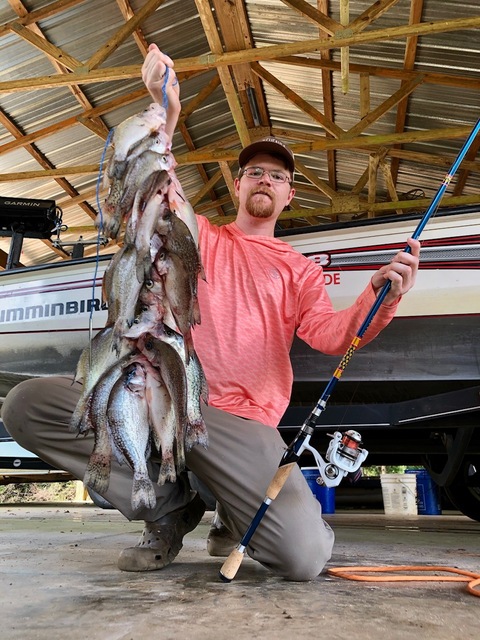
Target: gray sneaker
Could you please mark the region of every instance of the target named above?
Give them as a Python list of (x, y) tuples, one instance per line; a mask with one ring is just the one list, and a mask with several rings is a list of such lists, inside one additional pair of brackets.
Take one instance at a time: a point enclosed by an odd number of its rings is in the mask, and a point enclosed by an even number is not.
[(118, 568), (123, 571), (137, 572), (159, 570), (172, 563), (180, 551), (183, 545), (183, 538), (186, 534), (195, 529), (205, 513), (205, 504), (197, 493), (192, 501), (185, 507), (169, 514), (154, 522), (146, 522), (140, 539), (136, 546), (124, 549), (121, 553), (118, 560)]
[(219, 518), (217, 511), (216, 510), (214, 515), (207, 539), (207, 550), (210, 556), (219, 557), (227, 557), (235, 549), (239, 542)]

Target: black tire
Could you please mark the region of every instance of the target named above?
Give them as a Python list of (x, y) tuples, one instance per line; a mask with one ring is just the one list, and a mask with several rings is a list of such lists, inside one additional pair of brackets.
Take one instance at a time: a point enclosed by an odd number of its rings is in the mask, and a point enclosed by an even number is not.
[(472, 519), (480, 522), (480, 456), (467, 454), (464, 459), (460, 469), (452, 484), (445, 488), (445, 493), (454, 506), (458, 509), (465, 515)]
[(104, 498), (99, 494), (94, 491), (94, 490), (87, 487), (87, 491), (94, 504), (98, 507), (104, 509), (114, 509), (114, 507)]

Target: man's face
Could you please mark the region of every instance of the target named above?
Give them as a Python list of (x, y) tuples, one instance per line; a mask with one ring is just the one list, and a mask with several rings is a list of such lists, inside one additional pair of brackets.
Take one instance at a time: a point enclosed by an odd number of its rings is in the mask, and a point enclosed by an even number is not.
[[(239, 178), (235, 178), (235, 191), (239, 201), (239, 209), (244, 208), (251, 217), (267, 219), (273, 216), (277, 218), (291, 200), (295, 192), (288, 181), (283, 183), (273, 181), (268, 173), (264, 173), (260, 178), (250, 178), (244, 174)], [(258, 154), (250, 159), (243, 169), (251, 167), (258, 167), (267, 171), (274, 171), (283, 173), (291, 179), (290, 171), (285, 166), (281, 160), (266, 154)]]

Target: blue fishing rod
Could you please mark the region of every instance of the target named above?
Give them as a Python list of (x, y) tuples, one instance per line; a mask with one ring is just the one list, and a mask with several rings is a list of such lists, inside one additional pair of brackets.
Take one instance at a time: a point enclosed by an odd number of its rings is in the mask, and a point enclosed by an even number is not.
[[(219, 575), (223, 582), (231, 582), (239, 569), (247, 547), (269, 506), (278, 495), (303, 452), (307, 450), (314, 454), (323, 481), (326, 486), (337, 486), (346, 474), (357, 471), (369, 452), (362, 448), (360, 435), (354, 431), (349, 431), (344, 434), (335, 433), (326, 454), (328, 464), (309, 443), (320, 416), (325, 409), (330, 396), (389, 291), (392, 283), (389, 279), (382, 288), (370, 310), (332, 376), (316, 405), (303, 424), (296, 436), (283, 455), (276, 472), (266, 491), (265, 497), (247, 530), (237, 546), (230, 554), (220, 569)], [(480, 118), (472, 130), (429, 206), (411, 237), (417, 241), (429, 220), (435, 213), (446, 189), (454, 176), (480, 129)], [(411, 247), (407, 244), (403, 251), (411, 254)]]

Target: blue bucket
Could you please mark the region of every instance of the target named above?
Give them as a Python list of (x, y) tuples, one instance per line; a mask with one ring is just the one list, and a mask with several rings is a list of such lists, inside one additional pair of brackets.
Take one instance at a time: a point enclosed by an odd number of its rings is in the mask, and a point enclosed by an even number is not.
[(321, 504), (323, 514), (331, 514), (335, 513), (335, 487), (327, 487), (318, 483), (321, 476), (317, 467), (307, 467), (301, 469), (302, 472), (314, 496)]
[(439, 487), (432, 479), (429, 474), (425, 469), (419, 469), (417, 470), (406, 470), (406, 473), (412, 473), (416, 474), (417, 494), (417, 510), (419, 515), (440, 515), (442, 512), (441, 507)]

